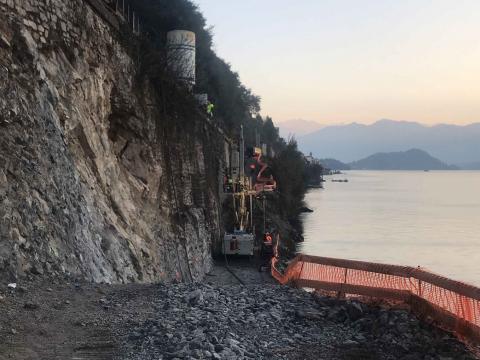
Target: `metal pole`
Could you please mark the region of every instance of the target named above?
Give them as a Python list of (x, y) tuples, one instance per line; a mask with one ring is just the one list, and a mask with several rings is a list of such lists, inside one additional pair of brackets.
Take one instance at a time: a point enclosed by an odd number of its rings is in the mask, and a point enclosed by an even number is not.
[(253, 233), (253, 202), (252, 195), (250, 195), (250, 217), (251, 229)]
[[(340, 290), (337, 295), (338, 298), (344, 298), (345, 296), (345, 294), (343, 290), (343, 285), (341, 285)], [(345, 284), (347, 283), (348, 269), (349, 268), (345, 268), (344, 275), (344, 280), (343, 284)]]
[(263, 196), (263, 213), (264, 217), (263, 222), (263, 234), (266, 234), (266, 198), (264, 194)]
[(241, 192), (241, 211), (240, 209), (241, 214), (241, 218), (240, 231), (244, 232), (245, 230), (245, 226), (246, 226), (245, 222), (248, 221), (248, 214), (246, 214), (247, 210), (246, 211), (245, 198), (245, 192)]
[(125, 17), (125, 0), (122, 0), (122, 16)]
[(133, 26), (132, 30), (135, 34), (135, 14), (133, 10), (132, 15), (132, 26)]
[(244, 134), (243, 125), (241, 125), (240, 140), (240, 165), (239, 163), (240, 171), (240, 177), (243, 182), (243, 180), (245, 172), (245, 158), (244, 160), (245, 153)]
[[(239, 222), (240, 222), (238, 209), (237, 208), (236, 201), (236, 197), (235, 192), (232, 196), (233, 202), (233, 207), (235, 216), (236, 224), (237, 226)], [(235, 225), (234, 227), (234, 231), (236, 229)]]

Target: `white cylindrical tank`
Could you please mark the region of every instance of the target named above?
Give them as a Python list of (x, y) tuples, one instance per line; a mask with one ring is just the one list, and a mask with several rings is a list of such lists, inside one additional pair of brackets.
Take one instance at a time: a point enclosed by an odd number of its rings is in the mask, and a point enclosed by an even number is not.
[(195, 85), (196, 59), (196, 36), (194, 32), (183, 30), (174, 30), (167, 33), (167, 64), (169, 68), (176, 76), (178, 80), (183, 82), (191, 89)]

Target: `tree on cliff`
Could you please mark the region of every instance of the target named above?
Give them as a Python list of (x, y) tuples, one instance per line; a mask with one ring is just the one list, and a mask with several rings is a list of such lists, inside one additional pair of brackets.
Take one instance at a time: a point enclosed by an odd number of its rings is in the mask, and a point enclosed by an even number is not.
[[(197, 6), (188, 0), (139, 0), (135, 2), (135, 7), (142, 19), (144, 29), (146, 29), (148, 41), (160, 53), (164, 50), (167, 32), (176, 29), (193, 31), (196, 35), (197, 67), (196, 71), (197, 81), (197, 92), (207, 92), (211, 102), (215, 104), (216, 112), (216, 118), (220, 120), (227, 132), (235, 133), (241, 125), (248, 125), (254, 115), (260, 111), (260, 98), (254, 94), (242, 84), (237, 73), (232, 70), (230, 65), (216, 55), (212, 48), (212, 29), (207, 27), (205, 18), (199, 11)], [(155, 59), (161, 62), (165, 57), (160, 56)], [(147, 57), (150, 54), (142, 54)]]
[(242, 84), (237, 73), (232, 70), (229, 64), (217, 56), (212, 48), (212, 29), (207, 27), (205, 19), (196, 5), (189, 0), (137, 0), (134, 6), (142, 19), (144, 31), (146, 31), (146, 43), (145, 50), (142, 56), (150, 69), (150, 73), (155, 76), (165, 70), (165, 44), (168, 31), (179, 29), (193, 31), (196, 35), (196, 63), (197, 93), (208, 93), (209, 98), (215, 105), (216, 118), (224, 129), (232, 138), (236, 138), (241, 124), (244, 128), (245, 140), (247, 147), (255, 146), (256, 140), (256, 135), (260, 135), (261, 142), (269, 145), (276, 155), (273, 159), (267, 159), (267, 163), (272, 163), (271, 170), (279, 185), (279, 195), (275, 201), (277, 211), (283, 212), (281, 217), (289, 219), (291, 223), (295, 222), (300, 209), (303, 205), (303, 199), (310, 176), (318, 173), (313, 169), (307, 170), (307, 163), (302, 153), (298, 150), (296, 141), (292, 138), (287, 142), (280, 137), (278, 128), (274, 126), (273, 120), (269, 117), (263, 118), (258, 114), (260, 110), (260, 98), (254, 94)]
[(296, 140), (291, 138), (283, 149), (273, 160), (272, 170), (277, 181), (283, 210), (288, 219), (293, 220), (298, 214), (300, 209), (303, 205), (303, 198), (305, 193), (307, 180), (306, 163), (303, 155), (298, 149)]

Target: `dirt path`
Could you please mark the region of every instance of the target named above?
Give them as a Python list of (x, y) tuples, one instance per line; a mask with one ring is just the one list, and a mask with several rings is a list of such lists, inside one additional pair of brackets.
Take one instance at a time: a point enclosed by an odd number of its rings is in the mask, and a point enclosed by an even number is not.
[[(238, 259), (232, 258), (225, 263), (225, 259), (219, 259), (210, 273), (205, 277), (205, 282), (218, 286), (235, 285), (241, 285), (240, 280), (244, 285), (265, 284), (275, 284), (275, 282), (266, 269), (259, 270), (261, 262), (255, 259)], [(230, 271), (227, 268), (226, 263)]]

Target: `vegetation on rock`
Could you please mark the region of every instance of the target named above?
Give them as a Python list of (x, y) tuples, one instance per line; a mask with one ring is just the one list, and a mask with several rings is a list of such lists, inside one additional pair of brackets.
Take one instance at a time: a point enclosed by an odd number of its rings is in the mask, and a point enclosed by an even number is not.
[[(144, 23), (145, 35), (142, 53), (144, 71), (164, 88), (171, 86), (166, 69), (165, 42), (167, 32), (176, 29), (193, 31), (196, 35), (197, 67), (196, 71), (197, 81), (195, 88), (195, 93), (207, 93), (210, 101), (215, 104), (215, 123), (233, 138), (237, 138), (242, 125), (244, 127), (246, 148), (254, 146), (258, 134), (262, 143), (266, 143), (276, 156), (266, 160), (270, 163), (273, 176), (278, 180), (279, 192), (273, 201), (271, 212), (279, 212), (277, 220), (273, 214), (269, 222), (277, 228), (284, 228), (284, 232), (296, 233), (291, 227), (281, 223), (280, 218), (289, 220), (290, 224), (299, 227), (296, 219), (303, 206), (303, 199), (308, 184), (319, 182), (322, 167), (318, 164), (308, 164), (303, 155), (298, 149), (296, 141), (291, 139), (287, 142), (280, 137), (278, 128), (274, 126), (273, 120), (268, 116), (264, 118), (259, 115), (260, 107), (260, 97), (256, 95), (241, 82), (238, 73), (234, 72), (229, 64), (218, 56), (212, 48), (213, 40), (212, 28), (207, 27), (206, 21), (196, 5), (188, 0), (179, 0), (174, 2), (167, 0), (139, 0), (135, 5)], [(167, 103), (178, 103), (181, 99), (178, 94), (173, 101)], [(190, 95), (186, 92), (182, 95), (186, 98)]]

